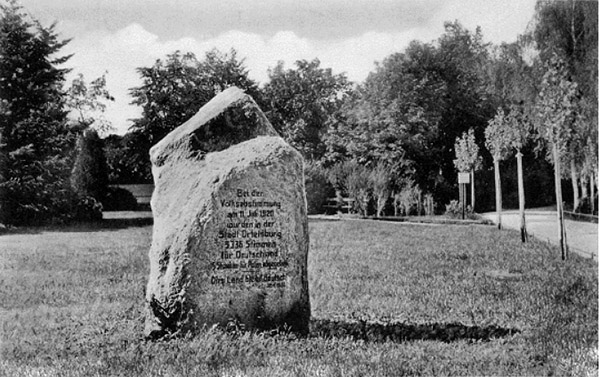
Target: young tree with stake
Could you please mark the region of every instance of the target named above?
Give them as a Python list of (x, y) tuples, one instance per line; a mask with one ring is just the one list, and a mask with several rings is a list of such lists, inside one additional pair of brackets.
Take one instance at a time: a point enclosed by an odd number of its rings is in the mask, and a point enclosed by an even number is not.
[(536, 120), (535, 125), (539, 134), (551, 147), (555, 173), (555, 183), (559, 241), (561, 248), (561, 256), (563, 260), (567, 259), (568, 250), (563, 215), (563, 209), (561, 183), (561, 158), (567, 151), (567, 146), (573, 133), (572, 127), (574, 122), (577, 88), (577, 84), (567, 79), (568, 75), (563, 60), (556, 56), (551, 59), (543, 78), (540, 93), (536, 105)]
[(521, 242), (526, 242), (528, 237), (526, 229), (525, 208), (525, 199), (523, 173), (522, 162), (522, 155), (521, 151), (527, 142), (530, 134), (528, 122), (520, 108), (516, 106), (512, 105), (505, 120), (507, 128), (506, 132), (511, 145), (516, 151), (518, 184), (519, 209)]
[(488, 121), (488, 126), (485, 130), (486, 146), (491, 153), (494, 161), (495, 181), (496, 207), (498, 229), (502, 229), (501, 218), (502, 204), (500, 169), (499, 162), (507, 158), (510, 152), (512, 137), (508, 127), (506, 126), (507, 118), (505, 111), (499, 108), (494, 118)]
[(459, 172), (469, 172), (471, 175), (471, 208), (475, 210), (475, 180), (474, 175), (475, 171), (481, 169), (482, 163), (482, 159), (479, 153), (479, 146), (476, 144), (475, 139), (474, 131), (471, 127), (468, 132), (463, 133), (461, 138), (457, 138), (455, 142), (455, 149), (456, 159), (453, 161), (455, 166)]

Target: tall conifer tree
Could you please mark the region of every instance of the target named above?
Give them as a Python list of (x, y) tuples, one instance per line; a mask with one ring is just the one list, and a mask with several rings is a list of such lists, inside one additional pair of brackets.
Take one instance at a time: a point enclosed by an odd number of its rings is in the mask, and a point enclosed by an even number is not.
[(67, 125), (67, 114), (64, 108), (62, 85), (67, 70), (58, 67), (68, 60), (69, 56), (56, 57), (57, 52), (68, 42), (59, 40), (53, 26), (46, 27), (27, 16), (16, 1), (9, 1), (7, 5), (0, 5), (0, 152), (2, 163), (2, 172), (0, 176), (0, 223), (25, 224), (40, 223), (68, 217), (71, 211), (72, 195), (69, 185), (69, 176), (72, 160), (70, 154), (74, 138)]

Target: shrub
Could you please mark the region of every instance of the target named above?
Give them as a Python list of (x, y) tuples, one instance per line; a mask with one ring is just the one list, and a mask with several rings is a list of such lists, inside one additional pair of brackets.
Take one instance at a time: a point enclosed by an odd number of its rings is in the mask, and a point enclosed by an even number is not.
[(327, 175), (327, 171), (316, 163), (314, 162), (309, 162), (305, 165), (304, 174), (308, 214), (314, 214), (323, 212), (323, 207), (327, 200), (327, 198), (335, 194), (333, 187), (329, 181)]
[(335, 197), (337, 201), (338, 210), (344, 206), (344, 202), (343, 200), (344, 196), (350, 196), (350, 194), (347, 186), (348, 184), (348, 177), (356, 167), (359, 164), (353, 160), (349, 160), (347, 161), (339, 162), (334, 165), (327, 170), (327, 174), (329, 181), (333, 188), (335, 192)]
[(106, 158), (103, 149), (102, 141), (95, 130), (87, 128), (78, 139), (76, 148), (77, 154), (71, 177), (71, 186), (78, 195), (82, 197), (89, 196), (94, 198), (98, 201), (102, 201), (107, 192), (108, 184), (108, 178)]
[(129, 191), (125, 189), (118, 187), (109, 187), (103, 200), (102, 201), (103, 211), (134, 211), (138, 209), (138, 204), (136, 199), (134, 195)]
[(102, 206), (95, 198), (88, 196), (83, 197), (77, 197), (74, 202), (72, 213), (73, 215), (72, 220), (85, 222), (90, 221), (97, 221), (102, 220)]
[(376, 202), (376, 215), (380, 217), (390, 196), (390, 182), (391, 184), (390, 169), (386, 165), (382, 163), (378, 163), (374, 170), (370, 173), (370, 181)]
[[(445, 216), (454, 219), (462, 219), (463, 210), (462, 207), (462, 203), (453, 199), (447, 206), (446, 204), (446, 209)], [(465, 218), (470, 219), (476, 219), (476, 215), (474, 214), (473, 210), (470, 205), (465, 207)]]
[(352, 161), (343, 161), (345, 162), (340, 162), (334, 165), (327, 170), (329, 182), (330, 182), (336, 192), (341, 196), (345, 194), (348, 194), (346, 185), (347, 183), (347, 177), (350, 173), (354, 165)]
[(432, 216), (435, 214), (435, 210), (436, 204), (434, 200), (433, 196), (431, 193), (427, 193), (429, 194), (424, 195), (424, 207), (425, 215), (428, 216)]
[(414, 180), (410, 179), (409, 178), (399, 192), (395, 193), (394, 198), (395, 216), (401, 215), (408, 216), (417, 214), (420, 215), (421, 209), (421, 200), (422, 192), (420, 188), (416, 186)]
[(82, 197), (77, 195), (69, 188), (64, 190), (59, 190), (51, 195), (45, 196), (44, 205), (40, 204), (23, 208), (16, 212), (20, 217), (11, 224), (34, 226), (48, 224), (66, 224), (76, 222), (98, 221), (102, 219), (102, 205), (93, 198), (88, 196)]
[(371, 194), (370, 191), (371, 186), (370, 177), (370, 171), (365, 166), (361, 165), (354, 161), (352, 161), (347, 164), (348, 171), (350, 172), (346, 177), (346, 185), (349, 197), (354, 200), (354, 210), (363, 216), (368, 215), (368, 206)]
[(73, 215), (70, 213), (75, 195), (70, 187), (68, 178), (71, 159), (66, 155), (47, 156), (43, 159), (37, 159), (36, 147), (21, 148), (18, 153), (14, 152), (6, 154), (6, 163), (3, 167), (3, 176), (0, 182), (0, 223), (19, 226), (26, 225), (37, 225), (66, 222)]

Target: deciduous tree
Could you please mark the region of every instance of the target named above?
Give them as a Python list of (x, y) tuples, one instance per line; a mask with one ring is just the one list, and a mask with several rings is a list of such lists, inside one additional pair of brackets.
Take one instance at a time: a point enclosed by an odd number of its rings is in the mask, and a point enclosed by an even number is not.
[(331, 127), (327, 136), (328, 158), (346, 155), (363, 163), (375, 164), (385, 160), (398, 178), (413, 178), (423, 190), (435, 193), (437, 202), (449, 200), (456, 177), (452, 161), (454, 157), (454, 140), (470, 128), (474, 129), (477, 140), (481, 140), (486, 121), (494, 111), (487, 102), (484, 70), (488, 58), (487, 44), (483, 43), (480, 29), (473, 34), (457, 22), (445, 24), (445, 33), (434, 43), (412, 42), (404, 52), (393, 54), (384, 59), (357, 89), (345, 104), (341, 120)]
[(566, 154), (568, 146), (573, 134), (572, 124), (573, 126), (576, 107), (577, 84), (567, 79), (568, 75), (564, 61), (556, 55), (547, 65), (547, 71), (543, 78), (541, 89), (537, 102), (535, 124), (538, 133), (551, 147), (555, 173), (555, 183), (559, 238), (561, 247), (561, 254), (563, 259), (567, 258), (568, 248), (567, 250), (566, 233), (563, 221), (563, 209), (561, 183), (561, 161)]
[(431, 45), (413, 41), (404, 53), (396, 53), (384, 59), (368, 77), (364, 84), (357, 88), (343, 105), (344, 117), (330, 129), (326, 138), (328, 149), (327, 159), (335, 159), (345, 155), (355, 159), (362, 163), (375, 165), (380, 161), (386, 163), (391, 174), (397, 178), (416, 178), (419, 185), (433, 188), (436, 176), (442, 163), (440, 146), (434, 142), (438, 139), (439, 124), (444, 107), (446, 92), (446, 85), (440, 75), (440, 65), (436, 58), (436, 49)]
[(114, 130), (110, 122), (103, 116), (106, 109), (105, 101), (114, 101), (114, 97), (111, 96), (106, 87), (106, 76), (105, 74), (92, 81), (88, 84), (85, 80), (84, 75), (80, 73), (76, 78), (72, 80), (70, 87), (66, 90), (66, 106), (71, 112), (71, 114), (75, 119), (78, 128), (83, 130), (89, 127), (93, 128), (103, 136)]
[(591, 127), (597, 128), (597, 107), (598, 99), (597, 95), (598, 71), (598, 1), (581, 1), (577, 0), (555, 1), (539, 0), (536, 5), (536, 24), (532, 32), (534, 40), (539, 51), (541, 62), (549, 65), (556, 56), (563, 61), (566, 79), (577, 84), (578, 95), (581, 101), (596, 104), (590, 108), (588, 112), (577, 116), (577, 120), (570, 128), (573, 135), (566, 141), (566, 154), (561, 156), (564, 160), (565, 171), (570, 177), (573, 189), (573, 207), (577, 208), (579, 204), (579, 179), (587, 175), (582, 171), (586, 165), (586, 153), (587, 136)]
[(511, 131), (509, 127), (507, 127), (507, 117), (503, 109), (499, 108), (493, 119), (488, 120), (488, 127), (485, 129), (486, 145), (492, 156), (494, 161), (495, 183), (497, 222), (498, 229), (502, 229), (501, 213), (502, 215), (502, 196), (500, 170), (499, 162), (507, 158), (510, 152), (512, 139)]
[(523, 156), (522, 151), (531, 135), (530, 124), (523, 109), (515, 105), (512, 105), (506, 118), (507, 136), (510, 140), (510, 146), (516, 150), (517, 166), (518, 188), (520, 219), (520, 229), (522, 242), (527, 241), (528, 237), (526, 229), (525, 208), (525, 198), (523, 172), (522, 161)]
[(456, 159), (453, 161), (455, 166), (459, 172), (469, 172), (471, 175), (471, 208), (475, 210), (475, 171), (481, 169), (482, 165), (482, 159), (479, 153), (479, 147), (475, 140), (474, 130), (472, 128), (467, 132), (463, 133), (462, 137), (455, 140), (455, 149)]
[[(589, 200), (589, 212), (593, 214), (595, 209), (595, 183), (597, 178), (596, 173), (598, 170), (598, 129), (597, 104), (592, 103), (587, 99), (582, 99), (579, 103), (575, 126), (579, 131), (579, 136), (583, 150), (583, 157), (580, 176), (583, 200)], [(587, 188), (589, 183), (589, 192)]]
[(483, 135), (488, 121), (493, 115), (497, 105), (491, 99), (487, 90), (486, 71), (490, 61), (490, 44), (483, 42), (483, 35), (480, 28), (476, 28), (474, 32), (463, 27), (459, 22), (445, 22), (445, 33), (438, 39), (439, 47), (438, 60), (443, 66), (442, 76), (447, 88), (445, 105), (440, 124), (440, 131), (436, 143), (442, 146), (441, 150), (443, 161), (443, 173), (450, 182), (455, 182), (455, 172), (452, 162), (454, 158), (454, 140), (470, 129), (474, 130), (476, 140), (483, 148)]
[(142, 107), (142, 117), (135, 120), (130, 130), (127, 158), (141, 173), (145, 180), (151, 180), (150, 165), (148, 154), (149, 149), (171, 131), (186, 121), (219, 92), (231, 86), (236, 86), (244, 90), (260, 103), (260, 94), (257, 84), (249, 78), (243, 60), (238, 59), (236, 51), (232, 49), (229, 53), (222, 53), (215, 49), (205, 53), (204, 60), (199, 61), (194, 54), (176, 51), (163, 60), (158, 59), (152, 67), (141, 67), (137, 69), (142, 79), (142, 85), (131, 89), (130, 93), (134, 99), (132, 103)]
[(326, 147), (323, 138), (329, 127), (338, 121), (339, 112), (344, 99), (350, 89), (350, 84), (344, 74), (334, 74), (330, 68), (321, 68), (318, 58), (311, 61), (303, 60), (296, 61), (295, 68), (285, 69), (283, 62), (279, 62), (276, 67), (269, 71), (269, 81), (264, 87), (263, 91), (267, 108), (267, 115), (271, 122), (284, 139), (301, 152), (306, 159), (313, 160), (319, 160), (324, 156)]

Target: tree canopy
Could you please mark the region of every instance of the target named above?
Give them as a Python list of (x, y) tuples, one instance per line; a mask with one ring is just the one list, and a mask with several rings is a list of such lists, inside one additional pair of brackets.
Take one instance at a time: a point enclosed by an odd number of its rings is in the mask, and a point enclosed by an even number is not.
[(481, 156), (479, 154), (479, 147), (475, 141), (475, 138), (473, 129), (469, 129), (469, 131), (464, 133), (461, 137), (456, 139), (455, 144), (456, 159), (454, 161), (455, 166), (459, 172), (468, 172), (478, 170), (481, 168), (482, 162)]
[(149, 149), (171, 131), (189, 119), (206, 103), (219, 92), (231, 86), (236, 86), (244, 90), (259, 102), (261, 97), (257, 84), (249, 78), (243, 60), (238, 59), (236, 50), (232, 50), (228, 53), (222, 53), (216, 49), (206, 52), (203, 60), (198, 60), (194, 54), (177, 51), (167, 56), (165, 60), (158, 59), (152, 67), (141, 67), (137, 69), (142, 79), (142, 85), (131, 89), (130, 92), (134, 99), (132, 103), (142, 107), (142, 117), (135, 120), (130, 129), (130, 135), (126, 141), (128, 154), (125, 158), (133, 165), (132, 170), (140, 170), (140, 176), (147, 180), (151, 179), (149, 156)]
[(269, 71), (269, 80), (263, 89), (267, 110), (267, 115), (274, 127), (288, 142), (302, 153), (306, 159), (319, 160), (325, 155), (326, 147), (323, 139), (325, 134), (330, 126), (338, 122), (343, 101), (350, 90), (350, 84), (343, 74), (333, 74), (331, 68), (321, 68), (319, 59), (315, 59), (311, 61), (300, 60), (295, 63), (295, 68), (285, 69), (283, 62), (279, 62), (274, 68)]
[(485, 130), (486, 146), (494, 159), (500, 161), (506, 159), (512, 151), (512, 145), (514, 138), (514, 134), (513, 130), (510, 126), (510, 116), (500, 107), (493, 119), (488, 120), (488, 126)]
[[(106, 146), (110, 179), (118, 183), (151, 182), (149, 149), (168, 133), (186, 121), (221, 90), (234, 85), (251, 94), (283, 138), (300, 151), (316, 169), (353, 166), (343, 179), (334, 179), (336, 188), (354, 196), (363, 213), (375, 206), (379, 214), (390, 208), (387, 203), (408, 185), (425, 194), (432, 194), (438, 204), (448, 203), (456, 195), (456, 168), (463, 172), (482, 166), (478, 179), (487, 187), (492, 158), (502, 160), (516, 149), (534, 170), (524, 172), (525, 186), (547, 181), (549, 164), (532, 151), (530, 139), (538, 140), (536, 152), (548, 153), (556, 146), (566, 175), (570, 175), (574, 192), (586, 196), (588, 181), (594, 196), (598, 141), (597, 70), (597, 1), (541, 0), (537, 2), (534, 21), (516, 42), (497, 45), (485, 43), (480, 29), (468, 30), (458, 21), (444, 23), (444, 33), (432, 42), (413, 41), (403, 50), (391, 54), (378, 63), (363, 82), (351, 83), (344, 74), (323, 66), (318, 59), (297, 61), (289, 68), (280, 62), (269, 70), (268, 81), (261, 87), (249, 77), (245, 64), (234, 49), (224, 53), (213, 48), (198, 59), (193, 53), (176, 51), (146, 67), (137, 68), (142, 84), (129, 90), (135, 104), (143, 111), (125, 136), (112, 135), (101, 142)], [(15, 0), (8, 0), (0, 9), (0, 222), (46, 221), (73, 210), (73, 192), (68, 178), (73, 167), (76, 137), (91, 126), (103, 134), (111, 132), (102, 114), (112, 97), (106, 89), (106, 75), (87, 83), (82, 74), (75, 77), (67, 88), (63, 86), (68, 70), (61, 67), (70, 58), (59, 53), (67, 42), (59, 39), (53, 25), (45, 27), (25, 13)], [(498, 172), (513, 162), (497, 163)], [(491, 190), (479, 190), (484, 197)]]
[(485, 70), (488, 59), (487, 44), (483, 44), (480, 29), (473, 34), (457, 22), (445, 24), (445, 33), (434, 43), (411, 42), (404, 52), (395, 53), (384, 59), (348, 99), (343, 107), (341, 121), (331, 127), (327, 137), (328, 159), (353, 158), (365, 164), (375, 164), (379, 161), (385, 161), (397, 178), (413, 178), (420, 187), (429, 192), (436, 192), (436, 200), (449, 201), (452, 187), (456, 180), (453, 163), (454, 155), (454, 141), (470, 128), (474, 129), (476, 142), (483, 143), (483, 130), (492, 108), (488, 100)]
[(549, 62), (555, 55), (565, 62), (565, 69), (570, 75), (569, 79), (578, 83), (579, 90), (586, 96), (597, 100), (597, 90), (598, 76), (597, 72), (598, 60), (598, 1), (578, 1), (574, 0), (560, 1), (540, 1), (536, 3), (536, 26), (533, 32), (534, 40), (540, 53), (540, 57), (543, 62)]
[(105, 101), (114, 101), (114, 97), (112, 97), (106, 88), (106, 76), (105, 74), (88, 83), (85, 82), (84, 74), (79, 73), (76, 78), (72, 80), (70, 87), (66, 90), (66, 106), (75, 117), (78, 128), (85, 129), (88, 127), (92, 127), (102, 134), (107, 134), (115, 129), (103, 115), (106, 109)]

